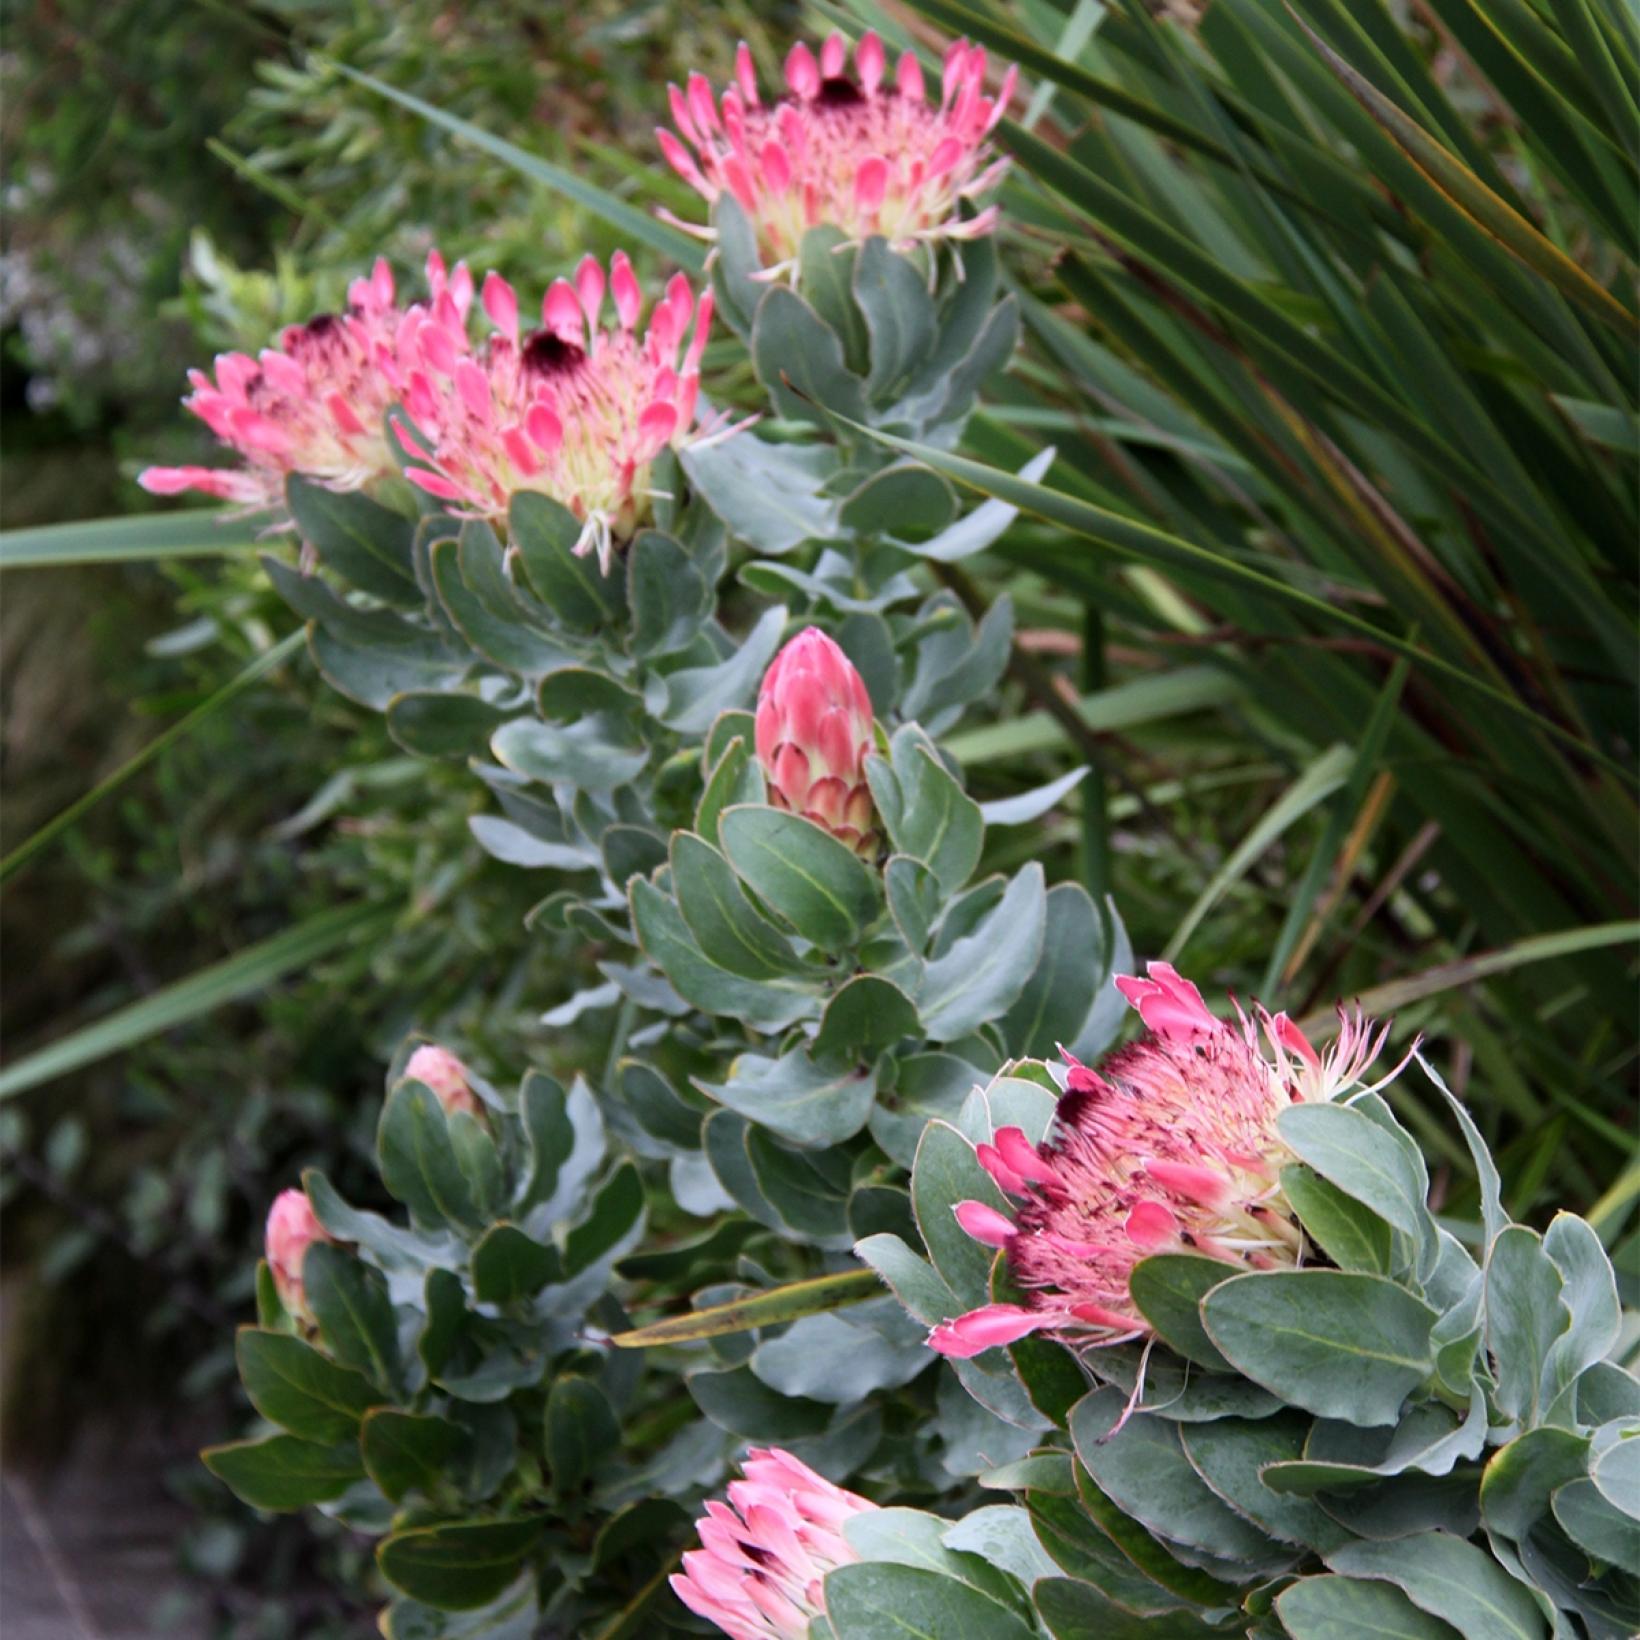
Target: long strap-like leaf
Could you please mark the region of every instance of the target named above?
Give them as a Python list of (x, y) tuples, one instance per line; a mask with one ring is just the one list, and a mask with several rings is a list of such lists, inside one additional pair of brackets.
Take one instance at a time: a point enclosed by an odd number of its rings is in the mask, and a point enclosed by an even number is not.
[(1627, 338), (1635, 337), (1637, 316), (1600, 285), (1442, 145), (1331, 48), (1289, 5), (1290, 10), (1319, 54), (1348, 89), (1436, 188), (1516, 258), (1575, 302)]
[(152, 739), (130, 759), (0, 859), (0, 884), (7, 880), (41, 850), (79, 821), (86, 813), (171, 746), (302, 647), (304, 632), (299, 630), (288, 635), (252, 661), (241, 672), (176, 723)]
[(301, 923), (125, 1007), (48, 1045), (0, 1073), (0, 1100), (5, 1100), (138, 1044), (166, 1030), (208, 1014), (230, 1002), (263, 989), (292, 972), (304, 968), (348, 940), (381, 930), (397, 914), (395, 909), (371, 903), (356, 903), (323, 911)]
[[(1506, 946), (1442, 963), (1417, 973), (1361, 991), (1355, 1000), (1368, 1016), (1381, 1016), (1420, 1000), (1534, 963), (1553, 960), (1592, 950), (1640, 944), (1640, 921), (1620, 921), (1532, 936)], [(1338, 1029), (1336, 1013), (1320, 1010), (1298, 1022), (1308, 1036), (1327, 1038)]]
[(0, 532), (0, 570), (143, 561), (252, 551), (256, 546), (257, 523), (246, 521), (223, 521), (218, 510), (192, 510), (51, 525)]
[(695, 1341), (786, 1322), (863, 1301), (881, 1290), (880, 1278), (872, 1270), (853, 1270), (779, 1287), (611, 1336), (610, 1343), (623, 1348), (643, 1348)]
[(1343, 626), (1494, 702), (1632, 785), (1634, 773), (1574, 733), (1538, 713), (1518, 699), (1443, 658), (1351, 612), (1266, 573), (1196, 543), (1051, 488), (926, 445), (837, 417), (833, 418), (855, 432), (911, 456), (961, 484), (1054, 523), (1125, 556), (1222, 581), (1256, 587), (1335, 625)]

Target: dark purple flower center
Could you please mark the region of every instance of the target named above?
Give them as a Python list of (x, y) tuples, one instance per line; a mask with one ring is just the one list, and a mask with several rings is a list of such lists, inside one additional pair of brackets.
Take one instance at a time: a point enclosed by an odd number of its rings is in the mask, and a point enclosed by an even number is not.
[(865, 99), (864, 94), (852, 79), (841, 76), (825, 78), (821, 83), (815, 100), (821, 108), (848, 108), (862, 103)]
[(576, 371), (585, 359), (584, 349), (572, 342), (567, 341), (552, 331), (543, 329), (532, 332), (525, 340), (522, 352), (522, 362), (525, 370), (541, 376), (567, 375)]

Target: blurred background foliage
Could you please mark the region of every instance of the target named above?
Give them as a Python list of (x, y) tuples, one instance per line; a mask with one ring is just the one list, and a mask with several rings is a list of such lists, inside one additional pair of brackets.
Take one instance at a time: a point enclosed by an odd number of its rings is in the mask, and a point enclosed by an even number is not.
[[(136, 465), (212, 458), (204, 432), (176, 408), (185, 367), (329, 306), (377, 253), (413, 282), (432, 242), (537, 292), (576, 255), (620, 243), (605, 221), (337, 72), (344, 62), (591, 179), (632, 204), (699, 214), (653, 150), (667, 82), (698, 68), (720, 82), (743, 35), (771, 81), (794, 26), (875, 23), (895, 42), (968, 29), (1026, 64), (1006, 250), (1030, 320), (1028, 346), (968, 440), (976, 459), (1011, 470), (1041, 441), (1061, 447), (1050, 484), (1376, 621), (1402, 615), (1415, 641), (1553, 720), (1633, 776), (1634, 350), (1446, 213), (1279, 8), (1254, 0), (1151, 7), (1084, 0), (834, 7), (666, 0), (557, 6), (325, 0), (113, 6), (61, 0), (8, 8), (1, 73), (4, 527), (144, 511)], [(382, 908), (368, 939), (331, 947), (263, 990), (75, 1071), (0, 1109), (5, 1235), (8, 1454), (50, 1454), (109, 1396), (220, 1430), (232, 1375), (224, 1318), (245, 1314), (255, 1227), (277, 1182), (314, 1163), (362, 1198), (383, 1062), (409, 1028), (445, 1033), (496, 1064), (600, 1062), (605, 1022), (541, 1025), (590, 954), (523, 923), (541, 884), (482, 855), (464, 825), (480, 796), (464, 773), (414, 761), (298, 660), (177, 741), (7, 882), (2, 984), (8, 1062), (229, 956), (354, 902)], [(1139, 953), (1159, 955), (1186, 926), (1182, 961), (1200, 979), (1303, 1011), (1421, 974), (1397, 999), (1400, 1037), (1426, 1031), (1499, 1150), (1512, 1212), (1588, 1211), (1633, 1279), (1635, 1033), (1632, 943), (1553, 960), (1464, 967), (1480, 954), (1634, 915), (1633, 786), (1474, 696), (1272, 601), (1111, 559), (1066, 525), (1035, 522), (954, 581), (978, 605), (1007, 588), (1020, 611), (1018, 657), (990, 718), (954, 739), (980, 796), (1004, 795), (1095, 754), (1100, 772), (1026, 849), (1117, 898)], [(247, 557), (7, 571), (0, 621), (6, 850), (224, 685), (290, 623)], [(1351, 62), (1370, 68), (1573, 264), (1632, 303), (1634, 173), (1598, 86), (1575, 82), (1559, 45), (1526, 68), (1488, 42), (1466, 0), (1301, 9)], [(357, 1607), (283, 1603), (303, 1539), (276, 1538), (190, 1469), (196, 1602), (222, 1634), (349, 1632)], [(1509, 14), (1555, 45), (1562, 6), (1525, 4)], [(1464, 1163), (1446, 1143), (1437, 1206), (1463, 1204)], [(1432, 480), (1408, 425), (1458, 463)]]

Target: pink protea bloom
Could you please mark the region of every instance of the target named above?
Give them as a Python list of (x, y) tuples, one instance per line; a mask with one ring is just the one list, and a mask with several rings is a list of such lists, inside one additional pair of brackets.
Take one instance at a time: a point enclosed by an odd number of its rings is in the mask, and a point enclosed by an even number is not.
[(1274, 1059), (1265, 1058), (1252, 1023), (1230, 1026), (1210, 1014), (1197, 989), (1166, 964), (1152, 964), (1145, 979), (1122, 976), (1115, 982), (1154, 1033), (1110, 1055), (1096, 1071), (1066, 1055), (1069, 1077), (1047, 1140), (1034, 1146), (1019, 1128), (1005, 1127), (976, 1149), (977, 1159), (1012, 1202), (1010, 1214), (973, 1200), (955, 1206), (957, 1221), (976, 1241), (1003, 1250), (1024, 1303), (987, 1305), (935, 1327), (929, 1343), (943, 1354), (966, 1357), (1042, 1330), (1075, 1348), (1125, 1342), (1151, 1330), (1131, 1298), (1129, 1282), (1135, 1264), (1154, 1252), (1189, 1251), (1252, 1270), (1296, 1265), (1308, 1254), (1302, 1229), (1280, 1189), (1280, 1170), (1293, 1158), (1276, 1128), (1281, 1111), (1294, 1102), (1327, 1099), (1359, 1081), (1381, 1048), (1387, 1029), (1345, 1015), (1345, 1035), (1324, 1060), (1285, 1016), (1259, 1012)]
[(656, 133), (667, 160), (710, 204), (726, 193), (734, 197), (754, 226), (765, 270), (772, 275), (794, 267), (804, 233), (819, 224), (834, 224), (851, 243), (879, 234), (902, 253), (919, 244), (983, 236), (997, 225), (994, 205), (964, 220), (960, 205), (994, 187), (1006, 167), (988, 140), (1011, 98), (1017, 71), (1010, 66), (995, 98), (985, 95), (986, 52), (964, 41), (953, 42), (946, 54), (936, 100), (930, 101), (916, 56), (903, 54), (891, 79), (881, 37), (868, 31), (856, 47), (853, 75), (847, 72), (847, 44), (841, 33), (830, 36), (817, 55), (806, 43), (795, 44), (785, 62), (786, 93), (770, 104), (762, 103), (749, 49), (743, 41), (737, 51), (735, 83), (717, 99), (704, 75), (691, 74), (686, 90), (668, 87), (676, 132), (662, 128)]
[(756, 751), (768, 780), (771, 804), (812, 820), (866, 859), (876, 852), (875, 813), (863, 765), (874, 744), (872, 706), (863, 679), (835, 640), (812, 626), (790, 641), (771, 663), (761, 685), (755, 720)]
[(301, 1275), (307, 1250), (314, 1242), (334, 1242), (319, 1222), (306, 1194), (302, 1189), (288, 1188), (275, 1197), (268, 1217), (265, 1234), (265, 1253), (281, 1303), (288, 1314), (310, 1328), (316, 1323), (307, 1299)]
[(733, 1640), (807, 1640), (811, 1619), (824, 1614), (823, 1579), (831, 1569), (859, 1560), (842, 1534), (844, 1521), (877, 1505), (837, 1486), (782, 1449), (751, 1449), (743, 1466), (743, 1479), (729, 1483), (727, 1501), (709, 1500), (698, 1527), (702, 1547), (682, 1555), (683, 1572), (669, 1578), (675, 1594), (692, 1611), (716, 1625)]
[(148, 467), (137, 481), (152, 493), (171, 496), (191, 489), (259, 511), (281, 505), (285, 476), (295, 472), (336, 490), (363, 490), (398, 471), (386, 438), (384, 416), (397, 397), (396, 334), (404, 316), (394, 304), (394, 279), (386, 261), (378, 260), (371, 275), (351, 283), (346, 312), (322, 315), (283, 331), (278, 348), (265, 348), (257, 358), (238, 352), (217, 356), (214, 378), (196, 369), (189, 374), (193, 390), (183, 404), (245, 463), (238, 468)]
[[(503, 517), (514, 493), (540, 491), (567, 507), (584, 525), (576, 552), (596, 551), (606, 574), (616, 545), (630, 538), (650, 510), (649, 466), (665, 447), (685, 443), (695, 419), (700, 360), (711, 322), (712, 296), (704, 292), (698, 300), (684, 275), (673, 276), (642, 333), (637, 327), (644, 299), (626, 254), (616, 252), (607, 275), (594, 257), (583, 258), (572, 281), (558, 279), (543, 298), (541, 327), (521, 333), (517, 294), (494, 272), (485, 278), (480, 300), (493, 328), (487, 340), (471, 354), (462, 350), (436, 318), (413, 315), (401, 331), (398, 361), (405, 380), (404, 406), (426, 445), (406, 435), (407, 476), (423, 490), (474, 516)], [(606, 288), (613, 299), (615, 325), (599, 324)]]
[(481, 1107), (469, 1083), (467, 1069), (459, 1059), (443, 1047), (433, 1044), (424, 1044), (414, 1051), (405, 1065), (403, 1076), (419, 1082), (432, 1091), (448, 1116), (462, 1110), (476, 1116), (481, 1114)]

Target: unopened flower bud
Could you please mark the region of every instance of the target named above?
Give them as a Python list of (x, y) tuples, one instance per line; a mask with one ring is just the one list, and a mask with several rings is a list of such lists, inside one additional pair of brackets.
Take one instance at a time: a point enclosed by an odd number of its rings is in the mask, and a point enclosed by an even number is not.
[(307, 1301), (302, 1276), (303, 1265), (308, 1248), (315, 1242), (335, 1242), (320, 1223), (304, 1190), (292, 1188), (283, 1191), (275, 1198), (266, 1224), (265, 1253), (281, 1303), (288, 1314), (310, 1327), (315, 1324), (315, 1317)]
[(405, 1067), (404, 1076), (427, 1087), (439, 1101), (447, 1116), (463, 1111), (476, 1116), (481, 1114), (480, 1105), (469, 1084), (467, 1070), (463, 1063), (443, 1047), (433, 1044), (425, 1044), (414, 1051)]
[(814, 821), (865, 859), (876, 852), (875, 814), (864, 770), (865, 757), (874, 749), (871, 702), (861, 676), (834, 640), (811, 626), (786, 645), (768, 669), (760, 691), (755, 728), (756, 749), (769, 783), (771, 804)]

